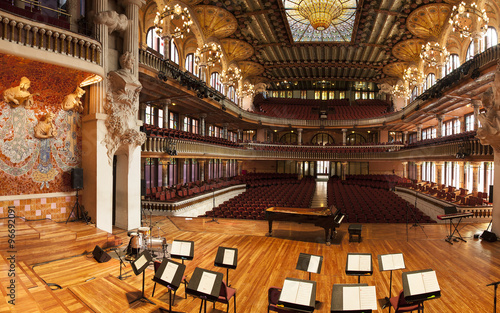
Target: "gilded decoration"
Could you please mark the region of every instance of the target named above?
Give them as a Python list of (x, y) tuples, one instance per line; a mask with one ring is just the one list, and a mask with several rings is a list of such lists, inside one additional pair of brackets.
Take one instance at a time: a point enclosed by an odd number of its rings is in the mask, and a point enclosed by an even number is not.
[(251, 57), (254, 53), (254, 48), (248, 43), (242, 40), (226, 38), (227, 39), (221, 39), (220, 42), (228, 62), (235, 61), (239, 61), (247, 59)]
[(142, 145), (146, 139), (146, 135), (137, 129), (136, 118), (139, 105), (138, 101), (140, 92), (142, 89), (142, 85), (136, 76), (132, 73), (132, 69), (136, 61), (130, 52), (125, 52), (120, 58), (120, 63), (121, 69), (109, 72), (108, 77), (108, 86), (107, 101), (104, 106), (105, 112), (108, 115), (105, 123), (108, 131), (103, 141), (108, 151), (108, 161), (112, 164), (113, 157), (116, 151), (123, 146), (133, 149), (138, 146)]
[(203, 5), (198, 5), (193, 10), (196, 17), (198, 21), (202, 31), (205, 38), (213, 37), (220, 38), (218, 39), (227, 37), (231, 35), (236, 31), (238, 26), (236, 18), (228, 11), (224, 9), (215, 6)]
[(253, 76), (257, 76), (263, 73), (265, 69), (264, 68), (261, 64), (255, 62), (249, 61), (239, 61), (238, 64), (242, 73), (244, 77)]
[(66, 95), (61, 105), (62, 109), (66, 111), (70, 111), (71, 110), (79, 113), (83, 112), (83, 106), (81, 100), (81, 99), (85, 92), (84, 90), (77, 86), (73, 93)]
[(394, 62), (396, 63), (391, 63), (383, 67), (383, 73), (389, 76), (395, 76), (393, 77), (403, 78), (404, 73), (406, 69), (409, 65), (409, 63), (405, 62)]
[(423, 46), (426, 42), (422, 39), (411, 39), (399, 42), (394, 46), (392, 50), (392, 54), (397, 58), (403, 61), (410, 62), (418, 60)]
[(31, 81), (26, 77), (22, 77), (18, 86), (12, 87), (8, 89), (3, 92), (4, 97), (4, 101), (8, 103), (14, 107), (21, 105), (29, 109), (33, 104), (33, 95), (28, 90), (31, 85)]
[(478, 119), (481, 123), (481, 127), (477, 130), (477, 136), (483, 145), (491, 145), (495, 151), (495, 153), (500, 153), (500, 61), (498, 61), (493, 84), (483, 95), (482, 100), (482, 105), (487, 111), (478, 115)]
[[(0, 185), (0, 196), (46, 192), (63, 192), (72, 191), (71, 187), (69, 171), (73, 168), (81, 166), (81, 114), (77, 111), (66, 111), (62, 109), (62, 104), (67, 95), (75, 91), (75, 87), (89, 75), (88, 73), (44, 63), (28, 60), (13, 56), (0, 54), (0, 91), (3, 95), (7, 93), (8, 97), (2, 97), (0, 101), (0, 180), (10, 183)], [(21, 100), (18, 105), (12, 100), (16, 87), (24, 93), (17, 100)], [(19, 86), (26, 81), (21, 77), (25, 77), (30, 81), (29, 85)]]
[(409, 31), (414, 35), (421, 38), (439, 38), (444, 27), (448, 22), (451, 11), (451, 7), (449, 4), (441, 3), (436, 3), (422, 6), (411, 12), (407, 19), (406, 25)]

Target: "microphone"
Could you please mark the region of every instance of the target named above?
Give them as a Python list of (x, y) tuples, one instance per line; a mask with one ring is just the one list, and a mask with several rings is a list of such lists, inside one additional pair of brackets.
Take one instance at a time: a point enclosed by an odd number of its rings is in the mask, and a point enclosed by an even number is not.
[(485, 286), (494, 286), (495, 284), (495, 286), (500, 284), (500, 281), (492, 283), (491, 283)]

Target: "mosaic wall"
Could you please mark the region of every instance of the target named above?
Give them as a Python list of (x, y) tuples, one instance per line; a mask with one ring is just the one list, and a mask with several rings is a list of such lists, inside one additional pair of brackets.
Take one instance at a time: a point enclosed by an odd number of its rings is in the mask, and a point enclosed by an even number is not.
[(28, 220), (45, 219), (51, 219), (57, 222), (66, 221), (73, 208), (76, 198), (75, 196), (66, 196), (62, 197), (56, 197), (32, 199), (8, 201), (0, 201), (0, 218), (8, 217), (8, 206), (15, 206), (16, 216), (23, 217)]
[[(74, 92), (76, 87), (90, 74), (49, 64), (31, 61), (12, 56), (0, 54), (0, 182), (0, 196), (62, 192), (72, 191), (70, 169), (81, 166), (82, 147), (81, 142), (81, 114), (75, 110), (63, 110), (62, 103), (66, 96)], [(19, 86), (22, 77), (28, 78), (31, 83), (28, 91), (31, 95), (32, 101), (30, 105), (14, 105), (5, 95), (5, 91), (13, 87)], [(54, 138), (40, 139), (35, 137), (35, 127), (40, 127), (41, 121), (49, 112), (53, 114), (52, 127), (54, 134)], [(51, 210), (44, 204), (33, 203), (34, 207), (39, 205), (42, 215)], [(60, 213), (50, 211), (49, 215)]]

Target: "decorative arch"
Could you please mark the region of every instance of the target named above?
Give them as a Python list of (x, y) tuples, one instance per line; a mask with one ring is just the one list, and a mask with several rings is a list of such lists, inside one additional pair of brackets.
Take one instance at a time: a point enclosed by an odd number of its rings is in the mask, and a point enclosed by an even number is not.
[(279, 140), (280, 143), (298, 143), (298, 135), (295, 133), (289, 132), (282, 135)]
[(311, 140), (311, 144), (315, 144), (328, 145), (334, 144), (335, 142), (334, 138), (329, 134), (327, 133), (317, 133), (317, 134), (313, 136)]

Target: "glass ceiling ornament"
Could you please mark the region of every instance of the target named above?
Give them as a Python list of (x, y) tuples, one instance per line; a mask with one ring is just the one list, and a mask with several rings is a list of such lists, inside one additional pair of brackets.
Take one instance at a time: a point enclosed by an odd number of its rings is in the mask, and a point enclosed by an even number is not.
[(238, 91), (238, 95), (241, 99), (242, 98), (249, 96), (253, 96), (255, 92), (254, 85), (249, 83), (244, 83), (243, 86), (240, 87)]
[(405, 71), (403, 77), (403, 79), (409, 83), (409, 85), (416, 86), (418, 86), (422, 84), (424, 80), (424, 74), (419, 71), (416, 67), (413, 66), (409, 66)]
[(449, 56), (449, 52), (447, 51), (446, 47), (442, 47), (436, 42), (428, 42), (427, 44), (422, 46), (422, 50), (420, 54), (421, 59), (429, 66), (434, 67), (440, 63), (446, 63)]
[(454, 31), (458, 31), (461, 37), (471, 37), (474, 30), (472, 29), (474, 24), (474, 19), (477, 23), (477, 30), (483, 35), (487, 32), (489, 19), (484, 9), (480, 10), (479, 9), (475, 2), (469, 5), (462, 2), (457, 6), (454, 6), (451, 15), (449, 22), (452, 26)]
[(315, 30), (322, 31), (326, 29), (330, 26), (330, 23), (341, 15), (343, 10), (343, 5), (340, 1), (334, 0), (302, 0), (298, 5), (298, 9), (299, 13), (304, 17), (309, 20), (312, 26)]
[(210, 67), (214, 66), (216, 63), (220, 63), (223, 55), (221, 46), (219, 44), (215, 43), (212, 43), (208, 44), (204, 44), (202, 48), (198, 48), (195, 52), (195, 61), (196, 63), (200, 63), (202, 56), (205, 56), (206, 60), (206, 65)]
[[(166, 4), (164, 8), (161, 13), (157, 12), (154, 22), (158, 36), (162, 37), (168, 37), (183, 38), (185, 33), (189, 33), (190, 29), (189, 27), (193, 24), (190, 14), (187, 8), (183, 8), (177, 3), (172, 9)], [(170, 32), (170, 20), (172, 20), (176, 17), (180, 17), (182, 21), (182, 27), (176, 27), (173, 32)]]
[(226, 72), (223, 70), (221, 74), (221, 81), (225, 84), (229, 86), (234, 86), (241, 78), (241, 72), (239, 68), (235, 67), (229, 67)]

